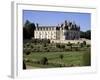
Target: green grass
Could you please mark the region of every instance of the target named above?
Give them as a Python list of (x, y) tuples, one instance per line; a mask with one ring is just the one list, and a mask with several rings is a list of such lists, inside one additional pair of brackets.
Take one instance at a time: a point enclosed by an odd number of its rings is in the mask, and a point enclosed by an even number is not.
[[(64, 67), (79, 66), (90, 66), (91, 65), (90, 61), (91, 63), (90, 57), (90, 53), (87, 49), (86, 51), (75, 51), (61, 52), (31, 52), (31, 54), (27, 55), (24, 54), (24, 59), (26, 59), (30, 61), (26, 61), (26, 65), (32, 66), (36, 68), (44, 68), (59, 67)], [(45, 65), (34, 63), (34, 61), (40, 61), (43, 57), (47, 57), (48, 61), (48, 64)], [(62, 60), (59, 56), (62, 54), (63, 55), (63, 59)]]
[[(23, 49), (23, 57), (26, 64), (26, 66), (30, 67), (29, 68), (33, 67), (34, 68), (50, 68), (54, 67), (52, 68), (57, 67), (69, 67), (84, 66), (90, 66), (91, 64), (91, 55), (90, 48), (91, 50), (91, 45), (83, 44), (83, 42), (78, 44), (74, 44), (70, 43), (69, 45), (69, 43), (65, 44), (61, 43), (52, 43), (54, 44), (47, 42), (50, 40), (33, 40), (29, 39), (31, 40), (24, 40)], [(44, 62), (44, 57), (47, 61), (48, 62)], [(61, 54), (64, 57), (62, 58), (61, 59)]]

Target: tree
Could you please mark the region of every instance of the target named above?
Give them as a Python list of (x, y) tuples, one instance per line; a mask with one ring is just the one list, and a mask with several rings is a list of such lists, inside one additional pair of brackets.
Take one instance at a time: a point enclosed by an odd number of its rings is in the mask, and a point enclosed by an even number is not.
[(28, 27), (28, 26), (30, 23), (29, 19), (28, 21), (27, 19), (24, 25), (24, 27)]
[(30, 37), (34, 37), (34, 36), (35, 24), (34, 23), (30, 23), (27, 27), (29, 32)]
[(29, 33), (27, 28), (23, 27), (23, 39), (29, 39), (30, 38)]
[(26, 20), (26, 21), (23, 27), (23, 39), (29, 39), (33, 37), (34, 37), (35, 24), (30, 22), (31, 21)]
[(24, 59), (23, 62), (23, 69), (26, 69), (26, 65)]
[(85, 32), (81, 31), (80, 32), (80, 38), (85, 38)]
[(91, 38), (91, 30), (88, 30), (84, 32), (82, 31), (80, 31), (80, 38), (92, 39)]
[(91, 39), (91, 31), (89, 30), (85, 32), (85, 35), (86, 39)]

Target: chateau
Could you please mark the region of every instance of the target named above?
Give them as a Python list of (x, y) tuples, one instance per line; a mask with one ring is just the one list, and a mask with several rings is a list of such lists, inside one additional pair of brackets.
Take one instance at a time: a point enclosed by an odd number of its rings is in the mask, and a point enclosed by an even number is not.
[(73, 23), (68, 21), (66, 21), (60, 25), (54, 26), (39, 26), (39, 24), (36, 25), (36, 30), (35, 28), (34, 35), (35, 39), (44, 39), (57, 40), (79, 40), (80, 36), (80, 26), (76, 25), (73, 21)]

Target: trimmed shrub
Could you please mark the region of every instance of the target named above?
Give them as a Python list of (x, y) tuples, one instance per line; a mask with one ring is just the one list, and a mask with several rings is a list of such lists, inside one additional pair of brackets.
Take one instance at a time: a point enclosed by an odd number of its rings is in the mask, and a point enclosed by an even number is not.
[(58, 56), (60, 57), (58, 58), (63, 59), (64, 56), (62, 54)]
[(41, 60), (41, 64), (45, 65), (48, 64), (48, 60), (47, 57), (43, 57)]
[(61, 43), (60, 48), (64, 48), (63, 49), (66, 47), (64, 46), (66, 45), (62, 44)]
[(56, 46), (56, 48), (63, 48), (64, 50), (65, 46), (64, 44), (57, 43)]
[(83, 41), (83, 45), (86, 45), (86, 41)]
[(71, 46), (73, 45), (69, 42), (68, 41), (67, 46)]
[(81, 42), (77, 42), (78, 46), (80, 43)]
[(70, 50), (72, 50), (72, 43), (68, 42), (67, 46), (70, 46)]
[(60, 44), (58, 43), (56, 43), (56, 47), (59, 48), (60, 48)]
[(80, 47), (82, 48), (84, 46), (83, 43), (80, 43)]
[(43, 47), (47, 47), (47, 45), (48, 44), (44, 43)]

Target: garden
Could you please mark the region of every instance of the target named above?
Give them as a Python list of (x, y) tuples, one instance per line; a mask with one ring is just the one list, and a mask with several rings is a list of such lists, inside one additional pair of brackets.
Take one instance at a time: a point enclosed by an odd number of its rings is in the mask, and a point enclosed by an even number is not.
[(24, 61), (26, 68), (26, 69), (30, 69), (29, 68), (30, 65), (33, 69), (36, 68), (48, 68), (63, 67), (71, 67), (86, 66), (91, 66), (91, 45), (86, 43), (86, 41), (84, 41), (81, 43), (79, 42), (75, 44), (76, 43), (71, 43), (69, 42), (65, 44), (66, 43), (62, 44), (64, 43), (50, 43), (50, 40), (48, 39), (25, 39), (23, 43), (23, 55)]

